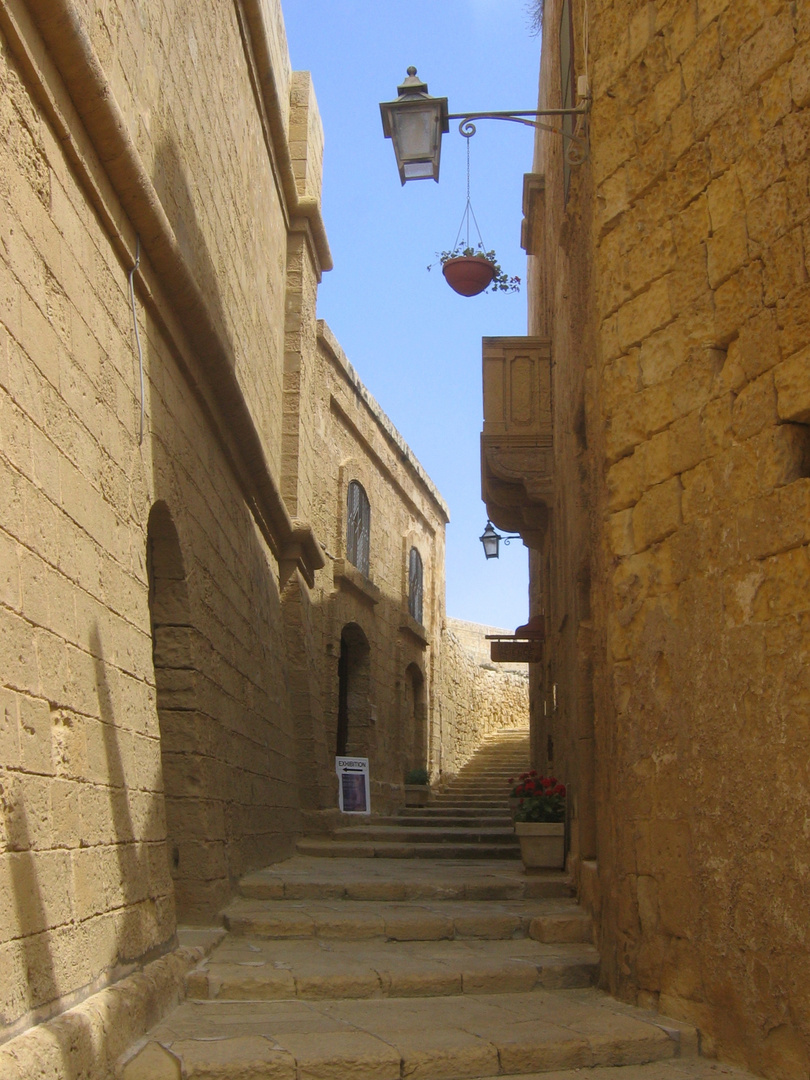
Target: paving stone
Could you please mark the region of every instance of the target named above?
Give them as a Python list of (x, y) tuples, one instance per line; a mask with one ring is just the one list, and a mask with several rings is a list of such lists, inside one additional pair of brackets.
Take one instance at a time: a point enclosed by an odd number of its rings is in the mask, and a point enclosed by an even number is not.
[(470, 901), (426, 900), (421, 902), (334, 900), (272, 901), (238, 898), (224, 910), (225, 925), (233, 934), (272, 938), (332, 938), (358, 940), (378, 937), (393, 940), (438, 940), (449, 938), (505, 939), (528, 936), (547, 943), (590, 941), (591, 921), (572, 900), (560, 899)]
[[(670, 1059), (636, 1066), (610, 1067), (595, 1067), (584, 1073), (578, 1068), (559, 1071), (522, 1073), (513, 1075), (511, 1080), (754, 1080), (751, 1074), (712, 1060), (696, 1059), (686, 1061)], [(496, 1080), (495, 1075), (480, 1080)]]
[[(360, 1078), (415, 1076), (434, 1078), (528, 1073), (542, 1063), (542, 1071), (667, 1060), (679, 1052), (679, 1043), (644, 1013), (639, 1019), (605, 1006), (606, 996), (595, 990), (459, 997), (310, 1002), (186, 1003), (153, 1032), (153, 1040), (179, 1059), (189, 1075), (204, 1077), (220, 1075), (237, 1080), (266, 1063), (273, 1076), (289, 1076), (293, 1062), (298, 1076), (321, 1078), (351, 1075)], [(219, 1072), (222, 1063), (234, 1061), (234, 1072)]]
[(514, 845), (472, 841), (468, 843), (461, 842), (435, 843), (428, 842), (400, 843), (382, 840), (356, 841), (337, 838), (333, 839), (306, 839), (298, 841), (295, 848), (299, 854), (325, 858), (340, 858), (351, 857), (412, 859), (416, 858), (453, 859), (519, 859), (519, 846)]
[(290, 998), (361, 998), (375, 996), (396, 996), (527, 992), (539, 987), (580, 987), (592, 985), (598, 969), (598, 954), (592, 946), (548, 946), (526, 938), (514, 940), (364, 941), (361, 949), (355, 941), (275, 940), (230, 937), (190, 975), (187, 985), (189, 997), (254, 1000)]
[(352, 858), (348, 857), (321, 859), (310, 856), (295, 856), (290, 859), (246, 876), (239, 885), (242, 896), (259, 899), (374, 899), (384, 900), (459, 899), (501, 900), (554, 896), (571, 896), (571, 883), (563, 872), (555, 871), (526, 874), (521, 862), (480, 860), (461, 861), (452, 859), (408, 861), (403, 860)]

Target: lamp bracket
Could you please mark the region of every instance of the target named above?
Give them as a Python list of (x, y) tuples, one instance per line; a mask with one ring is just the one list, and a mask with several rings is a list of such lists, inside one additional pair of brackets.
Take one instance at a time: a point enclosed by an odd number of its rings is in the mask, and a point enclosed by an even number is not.
[(477, 132), (474, 121), (483, 119), (506, 120), (557, 134), (569, 140), (566, 150), (566, 159), (569, 165), (574, 166), (582, 164), (587, 160), (589, 151), (587, 140), (578, 134), (565, 132), (552, 125), (529, 117), (550, 116), (583, 116), (588, 113), (590, 106), (590, 98), (586, 98), (580, 106), (567, 109), (552, 109), (529, 111), (498, 111), (472, 112), (448, 115), (447, 120), (459, 120), (459, 133), (466, 138), (472, 137)]

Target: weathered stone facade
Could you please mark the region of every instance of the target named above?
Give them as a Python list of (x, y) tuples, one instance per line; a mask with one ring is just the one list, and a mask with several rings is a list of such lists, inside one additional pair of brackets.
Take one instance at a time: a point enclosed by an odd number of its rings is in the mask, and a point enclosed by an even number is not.
[(616, 993), (698, 1023), (706, 1048), (772, 1077), (803, 1078), (810, 1067), (810, 971), (807, 948), (808, 694), (810, 364), (808, 136), (810, 132), (810, 8), (777, 0), (545, 0), (540, 104), (558, 108), (561, 100), (561, 19), (572, 18), (573, 76), (588, 75), (594, 103), (587, 123), (591, 160), (571, 173), (567, 198), (560, 136), (538, 132), (534, 176), (527, 178), (524, 235), (530, 263), (530, 335), (550, 340), (553, 468), (548, 527), (531, 545), (533, 612), (545, 615), (547, 642), (544, 669), (533, 676), (532, 722), (536, 765), (552, 767), (571, 788), (572, 864), (583, 896), (597, 907), (604, 984)]
[[(404, 772), (421, 763), (437, 780), (441, 769), (445, 504), (315, 313), (317, 285), (331, 261), (320, 212), (322, 133), (309, 74), (291, 72), (278, 0), (239, 0), (234, 4), (92, 4), (79, 0), (8, 0), (0, 6), (0, 719), (0, 1011), (3, 1027), (0, 1075), (109, 1076), (113, 1059), (171, 1003), (184, 972), (199, 954), (200, 930), (177, 948), (177, 924), (211, 921), (244, 871), (289, 855), (302, 832), (335, 814), (334, 756), (339, 747), (370, 757), (373, 811), (401, 803)], [(348, 495), (351, 484), (361, 484), (370, 508), (366, 568), (348, 547)], [(453, 715), (461, 709), (455, 660), (451, 660)], [(33, 1026), (84, 1001), (63, 1019)]]
[[(328, 559), (310, 595), (318, 616), (315, 655), (322, 657), (318, 704), (308, 701), (298, 722), (311, 724), (325, 742), (327, 772), (335, 754), (339, 711), (337, 669), (343, 640), (352, 667), (346, 673), (349, 684), (347, 752), (369, 757), (373, 809), (379, 812), (401, 801), (403, 777), (408, 768), (423, 767), (438, 772), (438, 711), (441, 694), (441, 629), (444, 618), (444, 530), (448, 517), (446, 505), (405, 443), (361, 382), (327, 327), (319, 322), (317, 364), (300, 426), (308, 441), (306, 496), (311, 517)], [(365, 575), (352, 564), (347, 551), (346, 507), (348, 487), (359, 482), (368, 496), (370, 511), (369, 572)], [(422, 617), (417, 620), (409, 611), (409, 558), (412, 548), (420, 554)], [(289, 657), (292, 669), (312, 663), (311, 652)]]
[[(304, 594), (324, 559), (310, 526), (297, 522), (280, 495), (285, 307), (294, 307), (297, 279), (285, 273), (288, 245), (303, 242), (315, 277), (330, 259), (317, 210), (319, 130), (309, 83), (277, 61), (279, 100), (270, 132), (271, 101), (258, 111), (236, 7), (227, 18), (205, 5), (194, 16), (171, 2), (128, 15), (122, 8), (38, 3), (4, 5), (2, 17), (3, 144), (2, 422), (3, 824), (2, 1014), (9, 1033), (117, 977), (134, 963), (172, 947), (176, 920), (209, 917), (243, 870), (290, 850), (301, 824), (280, 580)], [(283, 32), (258, 5), (244, 5), (255, 41), (285, 57)], [(198, 75), (228, 58), (228, 98), (207, 92)], [(133, 278), (144, 377), (143, 420), (128, 275), (139, 258)], [(300, 145), (286, 136), (309, 110), (309, 140)], [(241, 152), (216, 156), (235, 141)]]

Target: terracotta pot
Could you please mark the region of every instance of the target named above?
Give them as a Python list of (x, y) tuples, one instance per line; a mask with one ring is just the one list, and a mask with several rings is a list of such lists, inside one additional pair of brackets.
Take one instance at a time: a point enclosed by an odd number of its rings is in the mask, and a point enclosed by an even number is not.
[(565, 860), (565, 823), (524, 822), (516, 821), (514, 827), (520, 842), (522, 860), (526, 868), (563, 869)]
[(493, 264), (482, 256), (462, 256), (449, 260), (443, 264), (442, 271), (448, 283), (454, 291), (463, 296), (474, 296), (484, 291), (491, 283), (495, 275), (495, 270)]

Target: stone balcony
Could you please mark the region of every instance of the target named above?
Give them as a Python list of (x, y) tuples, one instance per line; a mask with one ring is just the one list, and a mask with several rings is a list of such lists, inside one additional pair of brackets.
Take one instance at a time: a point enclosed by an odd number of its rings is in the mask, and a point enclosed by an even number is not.
[(549, 339), (533, 337), (488, 337), (482, 339), (484, 418), (481, 446), (482, 495), (490, 520), (499, 528), (520, 534), (529, 547), (539, 546), (547, 526), (554, 495), (551, 384), (551, 343)]

